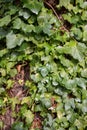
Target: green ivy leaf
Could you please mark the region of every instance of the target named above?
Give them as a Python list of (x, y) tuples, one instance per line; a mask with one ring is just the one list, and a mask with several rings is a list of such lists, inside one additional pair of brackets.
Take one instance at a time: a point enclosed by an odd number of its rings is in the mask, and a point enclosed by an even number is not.
[(87, 78), (87, 69), (86, 68), (81, 71), (81, 76)]
[[(63, 46), (58, 46), (57, 48), (57, 52), (61, 54), (69, 54), (75, 59), (79, 60), (80, 61), (84, 59), (84, 55), (83, 50), (86, 51), (86, 46), (83, 44), (82, 46), (81, 43), (77, 43), (76, 41), (71, 41), (67, 43), (62, 47)], [(81, 49), (81, 45), (82, 47), (84, 49)]]
[(16, 29), (20, 29), (22, 25), (22, 22), (20, 18), (16, 18), (13, 22), (13, 28)]
[[(13, 15), (20, 9), (16, 7), (18, 6), (12, 5), (11, 5), (8, 7), (9, 9), (8, 13), (11, 15)], [(11, 1), (12, 1), (13, 0), (11, 0)]]
[(82, 108), (82, 112), (85, 113), (87, 113), (87, 100), (85, 100), (87, 99), (83, 100)]
[(25, 10), (20, 10), (19, 12), (19, 16), (23, 16), (26, 20), (31, 16), (29, 11)]
[(60, 0), (59, 3), (60, 6), (68, 7), (70, 3), (70, 0)]
[(46, 23), (43, 27), (43, 32), (46, 34), (50, 35), (51, 25)]
[(0, 39), (4, 38), (6, 36), (7, 32), (7, 31), (2, 28), (0, 28)]
[(41, 75), (44, 77), (48, 75), (48, 71), (46, 67), (42, 67), (44, 68), (41, 68)]
[(77, 128), (73, 126), (72, 126), (68, 129), (71, 130), (76, 130)]
[(87, 1), (84, 1), (84, 2), (80, 0), (81, 1), (80, 5), (83, 9), (87, 9)]
[(26, 24), (22, 23), (22, 30), (26, 33), (31, 33), (33, 31), (34, 33), (35, 29), (35, 26), (31, 24), (31, 25)]
[(43, 106), (44, 107), (45, 105), (46, 108), (50, 108), (52, 106), (51, 101), (49, 98), (44, 98), (40, 99)]
[(62, 64), (67, 67), (73, 66), (74, 64), (69, 60), (63, 56), (62, 55), (60, 56), (59, 57), (61, 64)]
[(12, 33), (10, 33), (6, 36), (7, 46), (8, 49), (11, 49), (17, 46), (17, 39), (16, 35), (11, 32)]
[(17, 69), (13, 68), (15, 69), (10, 69), (10, 72), (8, 74), (12, 77), (14, 77), (17, 73)]
[(63, 83), (67, 89), (71, 90), (71, 88), (76, 88), (77, 85), (75, 80), (70, 80), (72, 79), (65, 80), (64, 78)]
[(23, 36), (20, 34), (15, 34), (12, 32), (11, 32), (6, 36), (7, 48), (10, 49), (15, 48), (18, 44), (20, 46), (24, 40)]
[(28, 0), (22, 0), (24, 4), (24, 8), (25, 7), (29, 9), (30, 9), (30, 11), (37, 15), (41, 9), (42, 7), (42, 3), (37, 1), (37, 0), (30, 1)]
[(82, 14), (81, 18), (83, 19), (81, 20), (87, 20), (87, 11), (84, 11)]
[(8, 49), (4, 49), (0, 50), (0, 57), (1, 57), (8, 53)]
[(10, 23), (11, 19), (10, 15), (8, 15), (0, 19), (0, 27), (8, 25)]
[(79, 28), (73, 27), (71, 29), (71, 35), (73, 36), (78, 40), (82, 39), (82, 32)]
[(11, 130), (29, 130), (27, 128), (22, 125), (24, 125), (23, 122), (17, 122), (13, 124)]
[(16, 122), (18, 123), (14, 123), (12, 127), (12, 130), (24, 130), (23, 127), (23, 123), (21, 122)]
[(84, 42), (87, 41), (87, 26), (86, 24), (83, 28), (83, 40)]
[(8, 62), (6, 66), (7, 72), (8, 74), (10, 71), (14, 66), (14, 62)]
[(77, 78), (75, 79), (77, 84), (77, 85), (86, 90), (86, 80), (83, 78)]

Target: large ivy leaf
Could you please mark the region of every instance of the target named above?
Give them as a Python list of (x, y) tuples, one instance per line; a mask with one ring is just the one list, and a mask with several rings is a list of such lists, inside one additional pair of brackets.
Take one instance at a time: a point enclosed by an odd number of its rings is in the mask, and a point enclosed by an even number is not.
[(16, 29), (20, 29), (22, 25), (22, 22), (20, 18), (16, 18), (13, 22), (13, 28)]
[(73, 66), (73, 63), (69, 60), (63, 56), (62, 55), (60, 56), (59, 57), (61, 64), (62, 64), (67, 67)]
[[(18, 6), (12, 5), (10, 5), (9, 8), (8, 14), (13, 15), (20, 9), (16, 7)], [(11, 1), (12, 3), (12, 0)]]
[(16, 29), (22, 29), (25, 33), (29, 33), (33, 31), (35, 31), (35, 26), (31, 24), (31, 25), (26, 24), (19, 18), (18, 18), (14, 20), (13, 23), (13, 28)]
[(81, 2), (80, 1), (80, 5), (83, 9), (87, 9), (87, 1), (84, 1), (84, 2), (81, 0), (80, 0)]
[(82, 38), (82, 33), (81, 29), (74, 27), (72, 27), (71, 30), (71, 35), (75, 37), (77, 40), (81, 40)]
[(72, 89), (75, 88), (77, 85), (75, 80), (68, 79), (68, 80), (63, 79), (65, 80), (62, 81), (64, 85), (67, 89), (71, 90), (72, 87)]
[(35, 26), (31, 24), (31, 25), (26, 24), (22, 23), (22, 30), (26, 33), (32, 33), (30, 32), (35, 31)]
[(42, 9), (38, 16), (37, 15), (37, 20), (39, 25), (44, 25), (45, 23), (49, 23), (55, 21), (54, 18), (55, 20), (55, 18), (50, 11), (48, 12), (49, 11), (44, 8), (42, 8)]
[(46, 23), (43, 27), (43, 32), (46, 34), (50, 35), (51, 27), (51, 25)]
[(20, 10), (19, 12), (19, 16), (23, 16), (26, 20), (27, 19), (31, 16), (29, 11), (25, 10)]
[[(83, 44), (79, 43), (75, 42), (77, 41), (71, 41), (67, 43), (62, 47), (63, 46), (58, 46), (57, 48), (57, 52), (61, 54), (69, 54), (75, 59), (79, 60), (80, 61), (84, 59), (84, 53), (85, 52), (87, 48), (86, 48), (85, 44), (81, 43)], [(84, 50), (84, 52), (82, 51)]]
[(42, 3), (37, 1), (38, 0), (29, 1), (31, 0), (22, 0), (24, 4), (24, 8), (25, 7), (29, 9), (31, 10), (29, 11), (31, 11), (35, 14), (37, 15), (41, 9), (42, 7)]
[(75, 80), (77, 84), (77, 85), (86, 90), (86, 83), (87, 83), (85, 79), (83, 78), (76, 78)]
[(10, 15), (8, 15), (0, 19), (0, 27), (4, 26), (5, 24), (5, 26), (9, 24), (11, 20), (11, 19)]
[(1, 57), (9, 52), (8, 51), (7, 49), (3, 49), (1, 50), (0, 51), (0, 57)]
[(16, 43), (17, 38), (16, 35), (11, 32), (12, 33), (10, 33), (6, 36), (7, 46), (8, 49), (11, 49), (17, 46), (17, 41)]
[(77, 24), (78, 21), (79, 23), (80, 17), (77, 15), (73, 15), (69, 13), (67, 14), (63, 14), (64, 19), (71, 23), (72, 24)]
[(23, 36), (19, 34), (15, 34), (12, 32), (11, 32), (6, 36), (7, 48), (10, 49), (15, 48), (18, 44), (20, 46), (24, 40)]
[(46, 108), (50, 108), (52, 104), (51, 103), (50, 99), (44, 98), (44, 96), (41, 100), (41, 102), (44, 108), (45, 105)]
[(64, 100), (65, 104), (65, 109), (66, 111), (70, 109), (71, 109), (71, 107), (75, 108), (75, 103), (73, 98), (71, 99), (67, 100), (69, 99), (65, 100), (67, 99)]

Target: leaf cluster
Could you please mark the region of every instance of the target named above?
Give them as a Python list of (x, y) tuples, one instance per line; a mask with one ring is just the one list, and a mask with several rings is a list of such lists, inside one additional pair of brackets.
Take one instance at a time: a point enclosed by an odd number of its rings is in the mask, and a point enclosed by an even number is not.
[[(39, 113), (43, 120), (42, 122), (43, 130), (66, 130), (64, 129), (73, 130), (87, 130), (87, 2), (82, 0), (78, 0), (73, 2), (73, 0), (59, 0), (59, 5), (58, 3), (57, 8), (60, 12), (62, 7), (65, 9), (64, 13), (60, 13), (63, 19), (60, 24), (60, 20), (53, 14), (52, 10), (45, 8), (43, 1), (31, 0), (21, 0), (19, 4), (13, 0), (5, 0), (0, 2), (0, 62), (0, 113), (3, 114), (7, 107), (11, 105), (14, 111), (16, 104), (20, 104), (21, 108), (18, 114), (15, 114), (15, 118), (18, 120), (13, 125), (11, 130), (26, 130), (28, 129), (32, 130), (31, 125), (34, 119), (34, 113)], [(15, 65), (20, 62), (24, 63), (25, 61), (29, 61), (30, 65), (30, 75), (31, 81), (27, 80), (25, 86), (29, 92), (29, 96), (23, 98), (21, 102), (14, 98), (10, 98), (7, 92), (14, 84), (11, 78), (15, 76), (17, 72)], [(69, 28), (69, 31), (63, 30), (61, 28), (64, 20), (66, 22), (66, 28)], [(70, 27), (67, 27), (68, 25), (69, 22)], [(2, 110), (4, 106), (5, 110)]]

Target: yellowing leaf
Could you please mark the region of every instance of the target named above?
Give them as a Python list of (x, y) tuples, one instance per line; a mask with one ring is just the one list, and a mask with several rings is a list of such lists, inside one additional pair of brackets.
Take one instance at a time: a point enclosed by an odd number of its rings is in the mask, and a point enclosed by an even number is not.
[(30, 104), (31, 100), (31, 98), (29, 97), (24, 97), (22, 100), (21, 104), (27, 103), (25, 104)]
[(25, 116), (26, 122), (29, 126), (30, 125), (34, 118), (34, 114), (29, 110), (26, 110), (23, 114), (24, 118)]

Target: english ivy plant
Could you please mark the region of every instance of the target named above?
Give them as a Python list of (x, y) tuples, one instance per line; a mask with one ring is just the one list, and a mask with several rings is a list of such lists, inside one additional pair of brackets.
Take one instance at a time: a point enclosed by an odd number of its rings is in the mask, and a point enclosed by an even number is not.
[[(73, 130), (87, 130), (87, 1), (79, 0), (75, 1), (71, 0), (59, 0), (59, 4), (55, 7), (60, 11), (63, 6), (66, 11), (61, 14), (63, 21), (60, 21), (53, 13), (51, 9), (47, 9), (44, 5), (44, 1), (30, 0), (21, 0), (18, 2), (15, 0), (1, 0), (0, 3), (0, 114), (4, 115), (3, 114), (4, 108), (8, 107), (14, 103), (11, 102), (15, 102), (15, 104), (20, 104), (21, 108), (17, 116), (17, 121), (12, 126), (12, 130), (25, 130), (29, 129), (32, 130), (31, 126), (34, 119), (34, 113), (39, 113), (42, 118), (43, 118), (42, 123), (42, 129), (45, 130), (66, 130), (64, 129)], [(25, 83), (25, 86), (29, 92), (29, 96), (24, 98), (21, 102), (14, 98), (10, 99), (10, 98), (7, 92), (13, 85), (12, 77), (13, 77), (18, 73), (14, 66), (21, 62), (21, 63), (25, 61), (29, 61), (30, 67), (30, 75), (31, 81), (27, 80)], [(68, 26), (67, 22), (70, 24), (69, 30), (62, 30), (61, 27), (63, 22), (66, 21), (66, 26)], [(3, 125), (0, 125), (1, 129)]]

